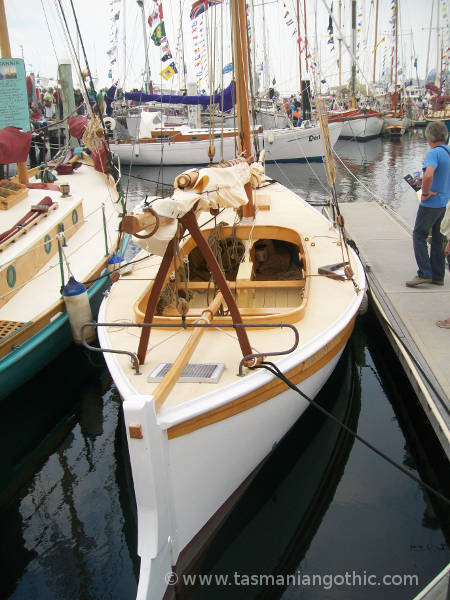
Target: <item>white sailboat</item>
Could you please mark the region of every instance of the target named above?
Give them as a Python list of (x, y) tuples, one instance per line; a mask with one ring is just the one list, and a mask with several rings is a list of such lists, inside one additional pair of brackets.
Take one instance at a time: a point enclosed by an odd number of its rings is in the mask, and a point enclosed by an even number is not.
[[(237, 135), (235, 130), (229, 128), (216, 131), (212, 137), (206, 129), (192, 129), (188, 127), (165, 126), (151, 130), (151, 136), (141, 139), (110, 142), (111, 150), (118, 155), (123, 165), (158, 165), (162, 162), (166, 165), (204, 165), (208, 163), (211, 145), (216, 147), (212, 161), (217, 163), (221, 160), (231, 160), (236, 154)], [(266, 162), (296, 162), (322, 160), (323, 148), (319, 125), (267, 130), (256, 134), (261, 148), (266, 148)], [(334, 123), (329, 126), (332, 145), (336, 144), (343, 126), (343, 123)]]
[[(152, 201), (142, 212), (125, 218), (121, 229), (137, 234), (145, 249), (138, 255), (139, 271), (120, 277), (102, 304), (98, 322), (99, 340), (110, 372), (122, 398), (138, 516), (138, 552), (141, 558), (138, 598), (156, 600), (164, 596), (220, 522), (276, 444), (309, 406), (308, 398), (314, 398), (335, 367), (349, 337), (364, 293), (365, 281), (362, 265), (343, 237), (341, 217), (332, 222), (285, 187), (264, 177), (263, 163), (251, 163), (248, 115), (247, 81), (245, 7), (243, 0), (232, 0), (236, 65), (238, 73), (238, 120), (242, 134), (239, 151), (247, 157), (214, 167), (186, 171), (176, 178), (173, 197)], [(221, 223), (200, 225), (211, 210)], [(298, 386), (304, 396), (286, 386), (284, 376)], [(329, 152), (331, 143), (324, 124), (322, 134)], [(281, 372), (281, 379), (265, 367)], [(273, 360), (273, 368), (265, 363), (264, 358)], [(326, 163), (332, 178), (332, 165)]]

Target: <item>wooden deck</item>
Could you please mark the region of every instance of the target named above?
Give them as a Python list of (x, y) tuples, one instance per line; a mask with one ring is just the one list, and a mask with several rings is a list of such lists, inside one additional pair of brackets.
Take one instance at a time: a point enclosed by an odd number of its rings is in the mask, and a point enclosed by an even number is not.
[[(436, 321), (450, 318), (450, 276), (446, 270), (445, 286), (424, 284), (415, 288), (406, 287), (405, 282), (413, 278), (417, 271), (412, 244), (411, 228), (391, 211), (375, 202), (341, 203), (341, 210), (349, 237), (354, 240), (359, 250), (361, 259), (366, 268), (372, 298), (381, 323), (415, 390), (426, 414), (435, 431), (446, 454), (450, 459), (450, 371), (449, 367), (450, 345), (450, 331), (436, 326)], [(387, 319), (391, 327), (384, 321), (383, 316)]]

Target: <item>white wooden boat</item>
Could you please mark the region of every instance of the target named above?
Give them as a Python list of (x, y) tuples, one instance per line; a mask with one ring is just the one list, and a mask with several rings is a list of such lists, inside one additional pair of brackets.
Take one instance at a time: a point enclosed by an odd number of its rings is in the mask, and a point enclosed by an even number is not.
[[(124, 218), (120, 229), (137, 235), (144, 249), (134, 274), (120, 276), (101, 306), (98, 327), (99, 341), (110, 372), (123, 401), (123, 407), (138, 516), (138, 552), (141, 558), (138, 599), (158, 600), (165, 596), (236, 500), (276, 444), (304, 412), (332, 372), (350, 336), (364, 294), (365, 280), (361, 262), (345, 242), (341, 217), (333, 223), (284, 186), (265, 178), (263, 163), (252, 163), (246, 77), (246, 17), (244, 0), (233, 0), (232, 5), (237, 81), (237, 113), (242, 126), (237, 161), (185, 172), (176, 178), (172, 197), (155, 199), (140, 213)], [(324, 124), (322, 128), (329, 177), (332, 178), (330, 136)], [(211, 211), (217, 218), (217, 224), (205, 223)]]
[(334, 112), (329, 115), (329, 123), (340, 122), (344, 123), (339, 139), (349, 139), (359, 141), (366, 141), (379, 136), (382, 130), (384, 121), (381, 114), (371, 110), (362, 113), (358, 108), (340, 113)]
[[(73, 342), (68, 316), (61, 294), (61, 287), (68, 282), (69, 274), (62, 253), (66, 256), (71, 272), (79, 282), (90, 282), (87, 286), (92, 310), (95, 315), (108, 279), (101, 276), (107, 265), (109, 251), (114, 249), (118, 229), (117, 192), (114, 180), (96, 171), (87, 155), (82, 160), (83, 165), (72, 174), (60, 176), (51, 189), (28, 189), (12, 179), (8, 184), (18, 186), (22, 193), (22, 198), (0, 211), (0, 233), (10, 230), (27, 215), (34, 213), (38, 216), (18, 229), (15, 235), (4, 240), (0, 246), (0, 398), (5, 397), (29, 379)], [(70, 184), (69, 196), (63, 198), (59, 186), (60, 181)], [(45, 197), (50, 205), (44, 212), (39, 207)], [(3, 181), (0, 186), (2, 192), (7, 182)], [(31, 176), (30, 183), (37, 183), (36, 179)], [(105, 246), (105, 235), (108, 241)]]
[[(253, 191), (255, 204), (260, 207), (252, 221), (234, 226), (237, 212), (230, 208), (220, 215), (220, 221), (228, 223), (218, 232), (211, 227), (202, 230), (200, 237), (219, 236), (223, 248), (245, 248), (243, 263), (236, 259), (237, 273), (227, 272), (229, 294), (238, 301), (233, 313), (232, 303), (213, 293), (213, 284), (201, 279), (208, 270), (191, 235), (184, 240), (180, 249), (182, 264), (189, 264), (190, 279), (187, 283), (190, 309), (185, 320), (191, 324), (212, 321), (218, 329), (183, 329), (175, 304), (171, 304), (154, 316), (150, 307), (158, 294), (158, 282), (165, 283), (173, 271), (171, 244), (162, 261), (144, 252), (138, 273), (121, 277), (101, 306), (98, 322), (122, 325), (98, 327), (101, 348), (137, 353), (139, 330), (126, 324), (147, 322), (178, 328), (152, 328), (149, 352), (140, 342), (140, 376), (134, 369), (127, 354), (105, 353), (108, 367), (122, 398), (138, 513), (138, 551), (142, 559), (138, 598), (162, 598), (168, 585), (165, 575), (174, 569), (180, 573), (208, 534), (211, 522), (218, 521), (272, 449), (307, 408), (309, 403), (268, 372), (240, 367), (242, 356), (257, 351), (268, 354), (292, 348), (292, 330), (264, 326), (280, 323), (293, 325), (299, 332), (301, 343), (288, 354), (274, 358), (279, 369), (313, 399), (333, 370), (352, 331), (364, 290), (364, 273), (357, 257), (350, 250), (350, 265), (355, 276), (341, 280), (319, 274), (320, 268), (343, 261), (339, 235), (324, 216), (277, 182)], [(223, 178), (227, 169), (200, 169), (201, 177), (211, 181), (198, 199), (221, 204), (213, 171), (220, 171)], [(240, 321), (250, 324), (242, 349), (232, 324)], [(214, 316), (222, 303), (234, 316)], [(190, 226), (195, 218), (191, 211), (179, 221)], [(153, 379), (169, 365), (173, 365), (160, 383)], [(164, 200), (166, 211), (181, 200)], [(210, 369), (212, 378), (199, 378), (198, 374)], [(280, 262), (284, 263), (282, 268), (268, 268)], [(186, 370), (187, 380), (177, 379)], [(162, 238), (154, 240), (157, 248)]]
[[(235, 130), (230, 128), (215, 131), (211, 137), (206, 129), (191, 129), (187, 127), (167, 127), (153, 129), (149, 137), (136, 140), (118, 140), (110, 144), (111, 150), (119, 156), (122, 164), (143, 165), (158, 165), (162, 163), (166, 165), (206, 165), (209, 161), (208, 151), (213, 144), (215, 148), (213, 162), (233, 159), (236, 153), (237, 136)], [(266, 149), (266, 162), (290, 161), (321, 160), (323, 155), (323, 143), (321, 137), (320, 127), (318, 125), (309, 127), (298, 127), (267, 130), (258, 134), (259, 146)], [(333, 145), (337, 142), (343, 123), (332, 123), (330, 127), (330, 136)]]

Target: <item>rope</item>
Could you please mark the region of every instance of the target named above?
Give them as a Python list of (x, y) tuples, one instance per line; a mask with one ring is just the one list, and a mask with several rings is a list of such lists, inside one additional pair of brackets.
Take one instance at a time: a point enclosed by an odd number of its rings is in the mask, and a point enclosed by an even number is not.
[(386, 461), (416, 482), (441, 500), (450, 505), (450, 499), (428, 484), (422, 481), (400, 464), (359, 435), (353, 430), (311, 398), (304, 393), (288, 378), (284, 374), (274, 363), (265, 361), (257, 365), (249, 368), (253, 369), (264, 368), (282, 381), (290, 388), (296, 392), (310, 404), (333, 421), (372, 451), (377, 454)]

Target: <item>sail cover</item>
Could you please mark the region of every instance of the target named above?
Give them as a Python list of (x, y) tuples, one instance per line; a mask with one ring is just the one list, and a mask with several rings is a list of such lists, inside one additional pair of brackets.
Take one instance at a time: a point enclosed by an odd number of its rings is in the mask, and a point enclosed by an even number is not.
[(26, 162), (30, 148), (32, 135), (30, 131), (26, 133), (15, 127), (9, 126), (0, 131), (0, 164), (7, 164), (16, 162)]
[(146, 94), (142, 92), (133, 92), (125, 93), (125, 99), (137, 102), (158, 102), (170, 104), (200, 105), (205, 106), (212, 104), (218, 104), (223, 112), (231, 110), (235, 103), (235, 86), (233, 81), (225, 90), (212, 96), (208, 95), (184, 96), (169, 94), (164, 95), (152, 94)]

